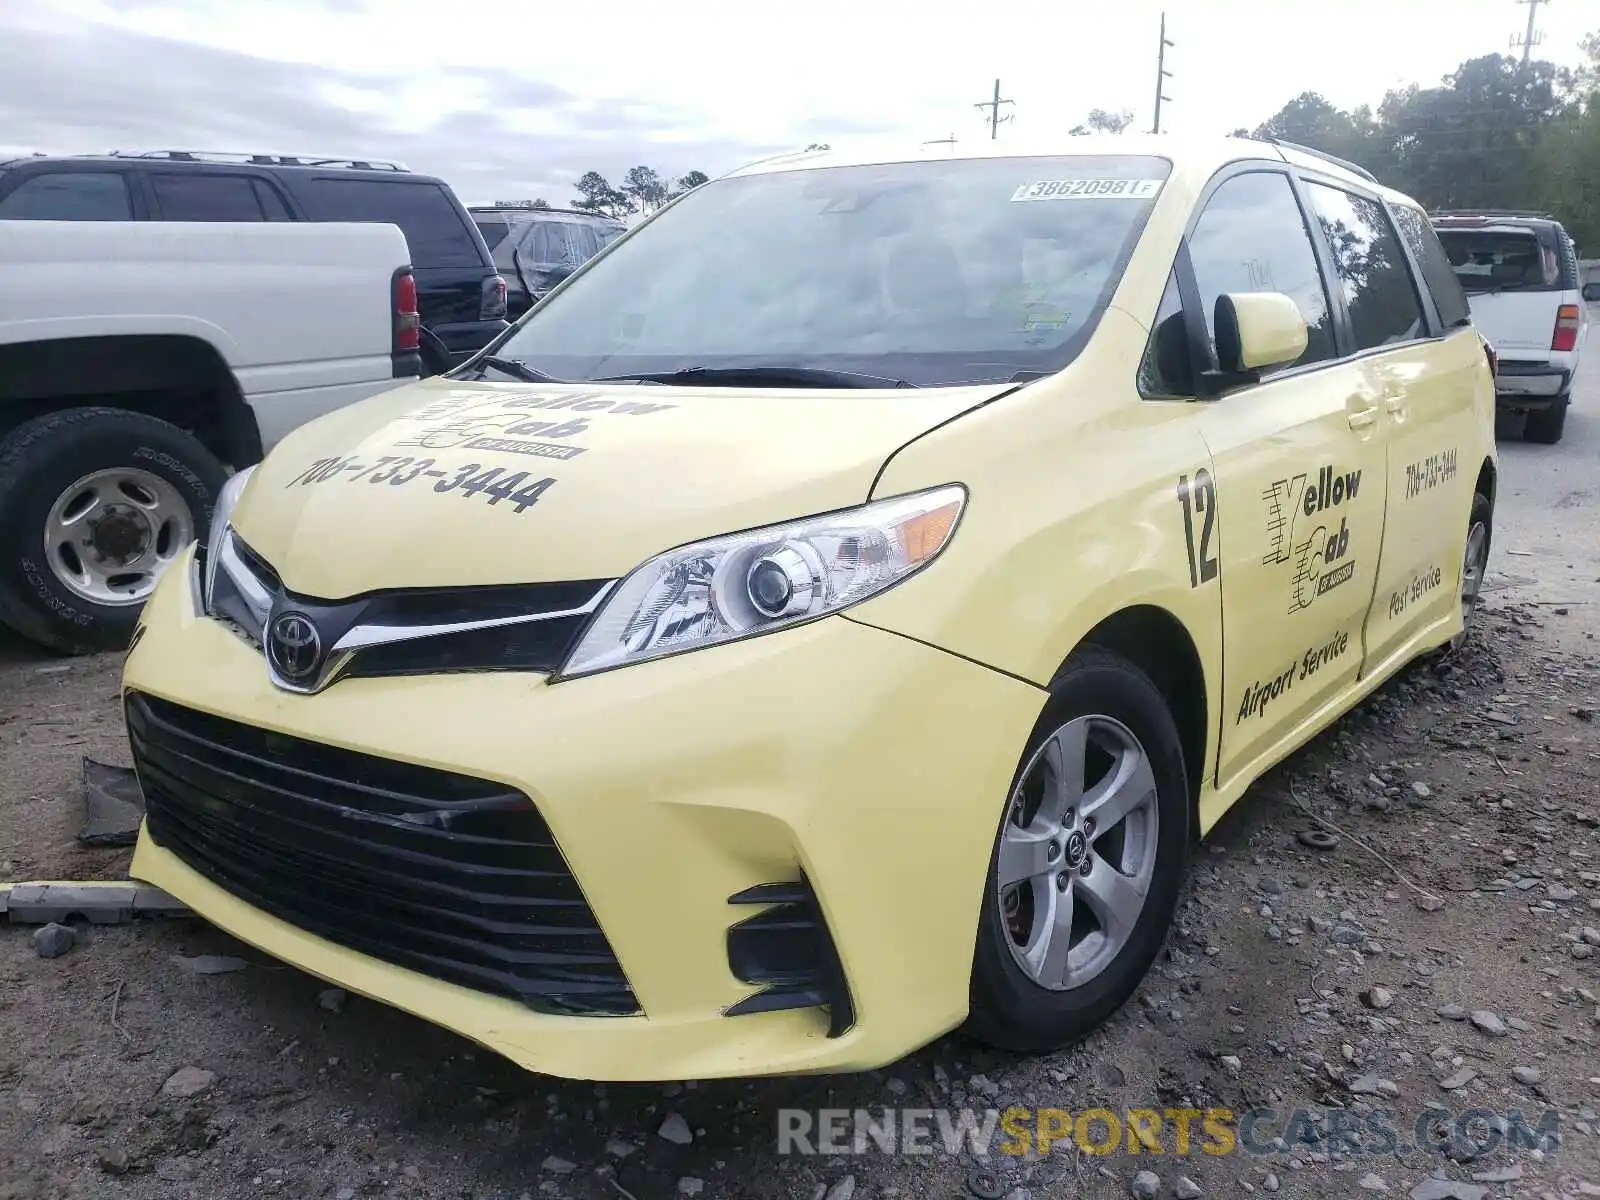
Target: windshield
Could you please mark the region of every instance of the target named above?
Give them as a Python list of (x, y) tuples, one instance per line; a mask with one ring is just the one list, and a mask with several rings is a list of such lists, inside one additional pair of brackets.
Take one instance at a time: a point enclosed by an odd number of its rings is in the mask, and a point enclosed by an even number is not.
[(1077, 156), (928, 162), (786, 171), (726, 179), (697, 188), (579, 276), (494, 349), (564, 380), (756, 366), (802, 367), (891, 378), (919, 386), (1010, 380), (1021, 372), (1057, 371), (1077, 353), (1109, 298), (1170, 167), (1154, 157)]
[(1441, 229), (1438, 233), (1456, 276), (1469, 294), (1502, 291), (1560, 288), (1560, 264), (1554, 251), (1544, 246), (1533, 232)]

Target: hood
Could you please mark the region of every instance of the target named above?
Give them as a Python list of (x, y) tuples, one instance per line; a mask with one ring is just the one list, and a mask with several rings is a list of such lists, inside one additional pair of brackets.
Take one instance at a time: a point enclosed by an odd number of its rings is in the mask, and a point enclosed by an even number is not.
[(685, 388), (638, 384), (544, 386), (435, 379), (399, 388), (305, 425), (278, 444), (254, 474), (232, 517), (238, 534), (298, 594), (332, 600), (382, 588), (461, 586), (619, 577), (653, 555), (693, 540), (863, 503), (884, 461), (906, 442), (1015, 385), (884, 391), (853, 390)]

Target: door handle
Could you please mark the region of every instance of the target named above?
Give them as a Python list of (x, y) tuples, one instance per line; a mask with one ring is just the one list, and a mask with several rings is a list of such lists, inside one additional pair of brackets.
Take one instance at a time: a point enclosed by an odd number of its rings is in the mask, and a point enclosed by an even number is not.
[(1349, 425), (1352, 430), (1364, 431), (1376, 424), (1377, 405), (1371, 402), (1367, 394), (1362, 392), (1357, 392), (1348, 396), (1346, 404)]
[(1387, 393), (1384, 397), (1384, 409), (1398, 420), (1403, 420), (1407, 413), (1407, 409), (1403, 393)]

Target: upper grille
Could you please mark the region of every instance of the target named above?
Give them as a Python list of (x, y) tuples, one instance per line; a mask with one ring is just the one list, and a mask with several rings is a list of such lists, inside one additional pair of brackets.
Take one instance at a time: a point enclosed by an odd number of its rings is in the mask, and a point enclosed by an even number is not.
[(279, 616), (289, 611), (304, 617), (316, 628), (323, 654), (312, 681), (296, 680), (292, 690), (317, 691), (340, 679), (464, 671), (516, 670), (551, 673), (561, 665), (611, 585), (611, 580), (587, 580), (445, 588), (387, 589), (333, 601), (290, 592), (274, 569), (230, 530), (214, 578), (210, 611), (260, 647), (264, 630)]
[(223, 888), (263, 911), (342, 946), (449, 982), (518, 999), (541, 1012), (623, 1015), (640, 1011), (623, 971), (542, 818), (525, 794), (497, 783), (290, 737), (182, 707), (147, 695), (130, 692), (126, 702), (127, 723), (153, 841)]

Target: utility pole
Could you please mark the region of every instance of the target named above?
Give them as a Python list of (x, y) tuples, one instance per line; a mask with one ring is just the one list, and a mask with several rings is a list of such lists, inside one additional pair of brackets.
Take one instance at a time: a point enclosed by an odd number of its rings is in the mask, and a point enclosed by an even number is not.
[(1536, 32), (1537, 11), (1540, 4), (1550, 2), (1550, 0), (1517, 0), (1517, 4), (1528, 4), (1528, 18), (1524, 35), (1512, 35), (1510, 43), (1513, 48), (1520, 47), (1522, 51), (1521, 64), (1524, 68), (1528, 67), (1530, 54), (1533, 47), (1543, 42), (1543, 35)]
[(1000, 116), (1001, 106), (1014, 104), (1013, 100), (1001, 98), (1001, 90), (1000, 81), (997, 77), (994, 84), (993, 100), (975, 104), (976, 108), (990, 110), (991, 140), (997, 139), (999, 123), (1013, 119), (1013, 115)]
[(1172, 72), (1165, 69), (1164, 65), (1166, 49), (1176, 44), (1166, 36), (1165, 11), (1162, 11), (1160, 21), (1160, 40), (1158, 50), (1158, 71), (1154, 111), (1153, 133), (1157, 134), (1161, 133), (1161, 115), (1163, 101), (1170, 102), (1172, 98), (1164, 95), (1165, 80), (1172, 77)]

